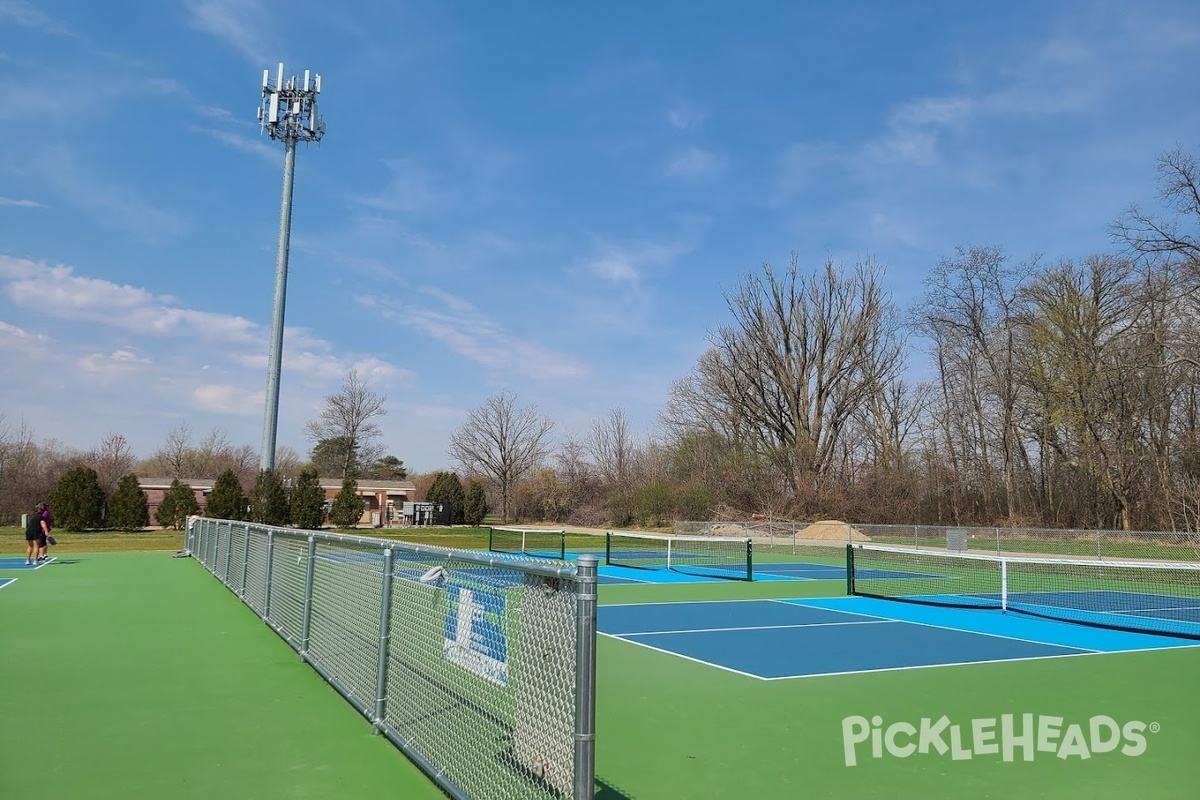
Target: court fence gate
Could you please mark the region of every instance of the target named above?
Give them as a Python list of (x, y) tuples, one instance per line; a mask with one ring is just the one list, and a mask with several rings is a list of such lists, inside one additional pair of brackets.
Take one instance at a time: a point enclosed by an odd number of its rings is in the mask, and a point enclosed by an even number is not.
[(372, 724), (456, 800), (591, 800), (594, 795), (596, 605), (597, 559), (586, 555), (571, 564), (236, 521), (191, 517), (185, 532), (185, 553), (196, 559), (249, 607)]

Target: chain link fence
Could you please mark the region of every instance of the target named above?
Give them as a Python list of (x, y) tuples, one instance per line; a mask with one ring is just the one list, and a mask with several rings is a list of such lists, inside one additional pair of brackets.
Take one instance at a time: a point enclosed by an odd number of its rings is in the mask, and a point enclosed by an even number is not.
[(195, 517), (189, 520), (185, 538), (186, 551), (233, 591), (355, 707), (456, 800), (592, 800), (594, 793), (596, 558), (587, 555), (570, 565), (405, 543)]
[(754, 540), (756, 553), (769, 552), (779, 557), (792, 555), (820, 562), (844, 557), (844, 546), (851, 541), (898, 545), (920, 549), (963, 551), (1009, 555), (1054, 555), (1113, 560), (1158, 560), (1200, 562), (1200, 533), (1004, 527), (984, 527), (862, 524), (837, 521), (801, 522), (774, 520), (738, 521), (676, 522), (675, 533), (688, 535), (749, 536)]

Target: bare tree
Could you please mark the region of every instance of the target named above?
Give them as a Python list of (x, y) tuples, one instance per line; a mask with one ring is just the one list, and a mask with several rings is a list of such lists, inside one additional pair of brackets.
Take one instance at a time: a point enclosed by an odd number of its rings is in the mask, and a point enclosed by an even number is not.
[(84, 463), (96, 471), (100, 488), (104, 491), (106, 496), (111, 497), (121, 479), (132, 472), (136, 463), (136, 458), (125, 436), (111, 431), (104, 438), (101, 443), (84, 457)]
[(1135, 204), (1112, 226), (1111, 233), (1113, 239), (1126, 245), (1137, 254), (1154, 257), (1163, 256), (1189, 264), (1194, 273), (1200, 273), (1200, 165), (1194, 155), (1177, 148), (1160, 156), (1157, 163), (1159, 182), (1159, 196), (1168, 210), (1165, 215), (1146, 210)]
[(636, 445), (630, 429), (630, 424), (627, 416), (622, 408), (613, 408), (606, 417), (593, 422), (586, 444), (587, 450), (597, 470), (607, 483), (618, 486), (623, 485), (628, 477)]
[(452, 434), (448, 451), (449, 456), (460, 464), (466, 472), (485, 475), (496, 483), (501, 497), (501, 515), (504, 522), (509, 520), (513, 487), (527, 474), (545, 460), (549, 453), (549, 438), (555, 424), (532, 406), (517, 408), (515, 394), (504, 391), (487, 400), (483, 405), (469, 411), (465, 423)]
[(191, 477), (213, 479), (219, 476), (228, 466), (233, 447), (224, 431), (215, 427), (191, 452), (191, 468), (189, 472)]
[(344, 380), (340, 392), (325, 397), (325, 406), (317, 418), (306, 423), (306, 432), (316, 448), (332, 444), (337, 453), (341, 479), (356, 478), (363, 467), (373, 463), (384, 455), (385, 448), (381, 442), (382, 431), (374, 419), (386, 415), (385, 403), (387, 398), (372, 391), (355, 370), (351, 370)]
[(1090, 490), (1101, 504), (1113, 509), (1113, 516), (1105, 520), (1097, 507), (1085, 508), (1092, 524), (1106, 525), (1113, 521), (1124, 530), (1131, 527), (1135, 503), (1144, 487), (1147, 467), (1151, 464), (1148, 432), (1151, 428), (1150, 413), (1161, 384), (1152, 374), (1158, 360), (1147, 347), (1154, 341), (1140, 325), (1136, 311), (1139, 301), (1132, 263), (1115, 257), (1103, 255), (1086, 258), (1081, 264), (1065, 262), (1040, 274), (1024, 292), (1029, 306), (1026, 317), (1031, 347), (1025, 356), (1030, 385), (1051, 427), (1045, 445), (1068, 465), (1077, 483), (1074, 494), (1082, 497)]
[(1004, 491), (1002, 517), (1013, 519), (1017, 505), (1016, 469), (1023, 459), (1018, 410), (1018, 385), (1015, 374), (1016, 327), (1014, 323), (1021, 281), (1031, 272), (1037, 261), (1014, 266), (1000, 247), (958, 247), (954, 257), (941, 259), (926, 279), (924, 297), (917, 313), (918, 327), (934, 342), (942, 372), (942, 391), (958, 413), (959, 441), (968, 446), (959, 450), (967, 469), (959, 473), (960, 481), (971, 481), (983, 497), (984, 515), (993, 515), (993, 452), (998, 450)]
[(871, 263), (858, 264), (850, 274), (830, 261), (813, 274), (802, 274), (795, 254), (787, 271), (780, 276), (766, 263), (760, 274), (748, 276), (737, 291), (725, 295), (734, 323), (720, 328), (712, 337), (712, 345), (688, 377), (674, 385), (664, 421), (677, 436), (681, 429), (714, 430), (730, 441), (748, 445), (775, 466), (797, 501), (812, 493), (832, 475), (842, 438), (854, 410), (865, 404), (904, 368), (897, 315), (879, 280), (877, 267)]
[(20, 514), (30, 511), (35, 503), (45, 499), (52, 484), (48, 481), (44, 464), (39, 455), (33, 432), (24, 421), (15, 429), (0, 413), (0, 524), (15, 524)]
[(192, 430), (187, 422), (181, 422), (168, 431), (162, 446), (147, 459), (143, 469), (157, 473), (161, 476), (174, 479), (196, 477), (189, 474), (193, 466), (191, 457), (192, 449)]

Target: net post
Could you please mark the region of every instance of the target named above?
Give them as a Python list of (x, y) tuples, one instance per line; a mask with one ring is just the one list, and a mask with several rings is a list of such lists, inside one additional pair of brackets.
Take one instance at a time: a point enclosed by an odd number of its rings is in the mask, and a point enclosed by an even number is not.
[(393, 549), (387, 546), (384, 550), (383, 580), (381, 600), (380, 629), (377, 660), (376, 691), (373, 725), (373, 733), (378, 734), (383, 723), (386, 710), (386, 693), (388, 669), (390, 614), (393, 579)]
[(746, 581), (753, 581), (753, 565), (752, 544), (752, 540), (748, 538), (746, 544)]
[(305, 574), (305, 583), (303, 600), (304, 604), (302, 614), (300, 652), (301, 662), (307, 662), (310, 639), (315, 559), (316, 541), (314, 536), (309, 535), (307, 542), (307, 560)]
[(846, 546), (846, 565), (847, 587), (847, 595), (852, 597), (855, 593), (854, 578), (854, 558), (853, 545), (849, 543)]
[(561, 533), (561, 547), (560, 560), (566, 560), (567, 552), (567, 546), (566, 542), (567, 536), (565, 529)]
[(488, 530), (488, 548), (487, 548), (489, 552), (494, 551), (494, 527), (489, 525)]
[(612, 562), (611, 555), (612, 531), (606, 531), (605, 538), (606, 536), (605, 549), (605, 563), (611, 565)]
[(274, 540), (273, 531), (268, 530), (266, 547), (263, 607), (262, 618), (264, 622), (268, 622), (270, 610), (271, 582)]
[(576, 563), (577, 598), (576, 609), (576, 689), (574, 770), (575, 776), (573, 800), (593, 800), (595, 793), (595, 716), (596, 694), (596, 648), (597, 558), (589, 553), (581, 555)]
[(1001, 583), (1001, 607), (1002, 613), (1007, 613), (1008, 607), (1008, 579), (1007, 575), (1008, 559), (1001, 559), (1000, 563)]

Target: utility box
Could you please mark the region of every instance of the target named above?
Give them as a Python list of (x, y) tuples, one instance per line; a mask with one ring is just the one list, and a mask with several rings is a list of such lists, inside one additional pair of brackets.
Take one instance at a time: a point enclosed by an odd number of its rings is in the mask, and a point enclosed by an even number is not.
[(947, 539), (946, 546), (947, 550), (961, 552), (968, 550), (968, 531), (964, 528), (949, 528), (946, 533)]

